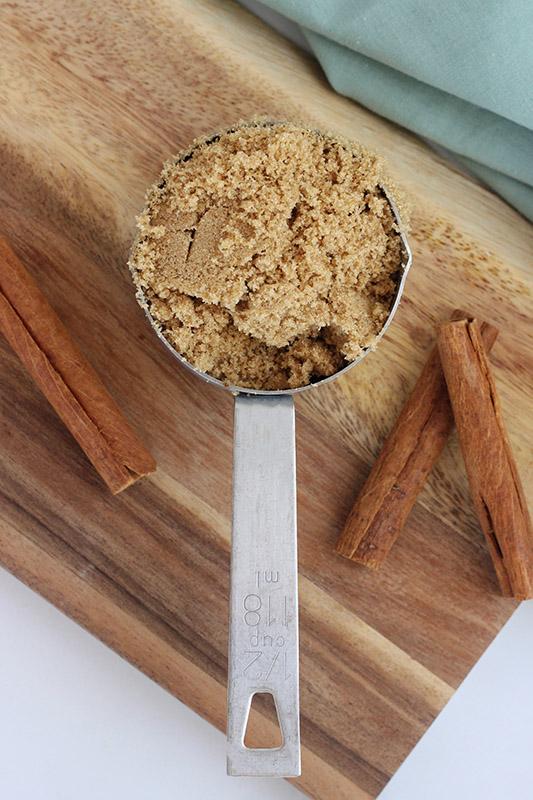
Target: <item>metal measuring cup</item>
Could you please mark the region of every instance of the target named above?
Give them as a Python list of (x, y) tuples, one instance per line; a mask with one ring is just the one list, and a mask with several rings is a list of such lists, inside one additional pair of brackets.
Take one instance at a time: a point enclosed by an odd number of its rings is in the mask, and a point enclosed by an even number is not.
[[(300, 388), (269, 391), (227, 385), (194, 367), (169, 343), (160, 327), (150, 314), (149, 305), (138, 286), (138, 297), (155, 332), (174, 357), (200, 378), (235, 395), (234, 418), (233, 482), (227, 736), (227, 773), (235, 776), (296, 777), (301, 774), (299, 711), (299, 690), (295, 425), (293, 395), (323, 385), (344, 374), (367, 355), (371, 348), (333, 375)], [(282, 737), (282, 745), (275, 748), (247, 748), (244, 739), (253, 696), (260, 693), (272, 694), (274, 700)], [(397, 286), (388, 317), (376, 340), (376, 344), (388, 328), (399, 304), (407, 273), (411, 263), (411, 255), (396, 206), (384, 187), (381, 187), (396, 220), (402, 245), (402, 256), (398, 271)]]

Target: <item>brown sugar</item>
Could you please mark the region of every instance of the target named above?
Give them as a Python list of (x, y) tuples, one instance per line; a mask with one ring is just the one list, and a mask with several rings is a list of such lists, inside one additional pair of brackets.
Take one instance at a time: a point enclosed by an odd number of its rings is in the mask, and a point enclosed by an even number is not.
[(234, 386), (268, 390), (300, 387), (336, 372), (374, 343), (387, 318), (397, 282), (402, 253), (401, 242), (389, 203), (381, 187), (384, 172), (381, 160), (361, 146), (294, 124), (253, 122), (194, 143), (193, 147), (167, 163), (157, 183), (149, 190), (145, 208), (138, 220), (138, 234), (129, 263), (142, 301), (170, 344), (199, 370)]

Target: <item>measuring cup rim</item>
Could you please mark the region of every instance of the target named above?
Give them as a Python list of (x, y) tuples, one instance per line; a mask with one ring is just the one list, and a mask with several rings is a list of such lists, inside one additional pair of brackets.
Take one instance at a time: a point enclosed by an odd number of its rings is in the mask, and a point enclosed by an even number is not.
[[(165, 336), (162, 327), (152, 316), (149, 309), (149, 304), (141, 288), (135, 281), (138, 299), (154, 331), (170, 353), (184, 366), (202, 380), (229, 391), (235, 395), (243, 394), (265, 396), (295, 395), (302, 392), (328, 383), (347, 372), (358, 363), (370, 352), (376, 349), (379, 342), (389, 326), (398, 308), (404, 288), (407, 275), (412, 262), (412, 254), (402, 224), (399, 212), (394, 201), (385, 187), (380, 186), (392, 210), (398, 229), (398, 233), (402, 243), (402, 261), (399, 267), (401, 271), (396, 290), (387, 319), (371, 346), (364, 349), (360, 356), (333, 374), (300, 387), (274, 390), (262, 390), (225, 383), (205, 372), (198, 370), (182, 355), (175, 349)], [(263, 122), (261, 124), (281, 124), (274, 122)], [(136, 242), (131, 246), (133, 251)], [(250, 125), (258, 123), (247, 123)]]

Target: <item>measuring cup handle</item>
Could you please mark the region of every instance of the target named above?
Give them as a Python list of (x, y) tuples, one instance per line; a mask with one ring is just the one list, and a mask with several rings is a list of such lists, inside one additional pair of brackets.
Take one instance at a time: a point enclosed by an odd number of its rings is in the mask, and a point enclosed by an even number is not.
[[(234, 435), (233, 494), (227, 736), (227, 770), (229, 775), (295, 777), (300, 775), (299, 693), (298, 684), (298, 622), (294, 403), (291, 396), (239, 396), (235, 400)], [(277, 748), (248, 748), (243, 744), (252, 697), (256, 693), (272, 693), (275, 702), (282, 736), (282, 745)]]

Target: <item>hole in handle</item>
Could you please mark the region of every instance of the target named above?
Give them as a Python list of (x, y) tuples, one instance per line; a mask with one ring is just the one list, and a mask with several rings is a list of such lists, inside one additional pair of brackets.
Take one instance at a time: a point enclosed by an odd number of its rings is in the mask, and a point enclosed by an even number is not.
[(244, 738), (244, 746), (250, 749), (273, 749), (280, 748), (283, 743), (283, 738), (274, 696), (269, 692), (256, 692), (252, 697)]

